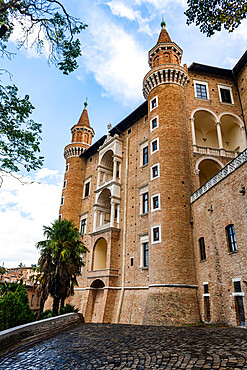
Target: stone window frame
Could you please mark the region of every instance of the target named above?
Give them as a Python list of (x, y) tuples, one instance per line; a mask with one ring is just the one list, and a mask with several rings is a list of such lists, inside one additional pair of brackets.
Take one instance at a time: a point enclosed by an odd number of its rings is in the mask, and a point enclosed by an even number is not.
[[(233, 96), (232, 87), (231, 85), (220, 84), (216, 85), (218, 86), (218, 90), (219, 94), (220, 103), (230, 105), (234, 105), (234, 100)], [(221, 89), (229, 90), (230, 91), (231, 103), (227, 102), (223, 102), (222, 99), (220, 88)]]
[[(158, 244), (162, 242), (161, 233), (161, 225), (159, 224), (160, 225), (155, 225), (151, 227), (151, 244)], [(159, 238), (158, 240), (154, 240), (154, 229), (155, 229), (158, 228), (159, 230)]]
[(58, 219), (60, 222), (62, 219), (62, 214), (59, 214)]
[[(150, 122), (150, 132), (151, 132), (158, 128), (159, 126), (159, 115), (157, 115), (151, 119)], [(152, 123), (154, 119), (157, 119), (157, 126), (153, 128), (152, 125)]]
[[(160, 197), (160, 193), (156, 193), (158, 194), (155, 194), (151, 196), (151, 212), (155, 212), (156, 211), (161, 210), (161, 204)], [(153, 198), (158, 196), (158, 208), (154, 208), (153, 205)]]
[[(149, 262), (147, 266), (144, 265), (144, 247), (145, 243), (148, 243), (149, 246), (149, 238), (148, 233), (146, 233), (142, 235), (139, 235), (140, 241), (140, 267), (139, 265), (140, 270), (148, 270), (149, 268)], [(148, 255), (149, 257), (149, 252), (150, 250), (148, 247)], [(149, 258), (148, 259), (149, 261)]]
[[(157, 163), (153, 165), (152, 165), (150, 169), (150, 181), (152, 181), (160, 177), (160, 165), (161, 164)], [(158, 175), (154, 177), (153, 176), (153, 169), (156, 165), (158, 169)]]
[[(146, 184), (139, 187), (140, 204), (140, 212), (139, 216), (145, 215), (149, 213), (148, 212), (144, 213), (143, 212), (143, 195), (147, 193), (148, 193), (148, 184)], [(149, 196), (148, 198), (148, 210), (149, 208)]]
[[(233, 287), (234, 291), (232, 294), (232, 296), (243, 296), (245, 295), (243, 291), (242, 292), (241, 282), (241, 278), (232, 278)], [(235, 284), (233, 284), (237, 282), (241, 283), (240, 284), (240, 291), (237, 292), (235, 289)]]
[(64, 205), (64, 198), (66, 197), (62, 196), (61, 199), (61, 201), (60, 206)]
[[(209, 285), (208, 282), (203, 282), (203, 288), (204, 294), (203, 292), (203, 297), (210, 297), (209, 289)], [(206, 294), (205, 290), (205, 286), (207, 286), (207, 288), (208, 292)]]
[[(153, 139), (150, 144), (150, 151), (151, 155), (159, 151), (159, 137), (158, 137), (154, 139)], [(154, 142), (157, 141), (157, 149), (155, 150), (153, 150), (153, 142)]]
[(63, 189), (65, 189), (67, 185), (67, 179), (65, 179), (63, 183)]
[[(157, 108), (158, 106), (158, 95), (157, 95), (151, 99), (150, 104), (150, 112)], [(154, 107), (152, 107), (152, 103), (156, 98), (156, 106)]]
[[(91, 180), (92, 176), (87, 177), (86, 179), (84, 179), (83, 194), (83, 199), (84, 199), (90, 196), (91, 190)], [(86, 196), (86, 185), (89, 184), (88, 194)]]
[[(194, 86), (194, 88), (195, 98), (203, 101), (209, 101), (210, 99), (209, 93), (208, 82), (201, 80), (193, 80)], [(206, 87), (207, 99), (201, 98), (197, 96), (196, 84), (203, 85)]]
[(65, 172), (66, 174), (69, 170), (69, 163), (66, 164)]
[(148, 161), (146, 164), (143, 164), (143, 152), (144, 148), (148, 147), (146, 148), (148, 148), (149, 144), (148, 143), (148, 139), (145, 139), (139, 143), (140, 149), (140, 168), (141, 168), (148, 165)]

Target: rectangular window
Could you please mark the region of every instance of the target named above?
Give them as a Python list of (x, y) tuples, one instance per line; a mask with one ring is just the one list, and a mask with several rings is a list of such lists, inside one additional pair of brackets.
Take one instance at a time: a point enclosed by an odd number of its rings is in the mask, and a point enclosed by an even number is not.
[(61, 205), (65, 204), (64, 203), (64, 197), (62, 197), (61, 200)]
[(154, 117), (150, 122), (150, 129), (151, 131), (158, 127), (158, 116)]
[(143, 267), (148, 267), (149, 265), (149, 246), (148, 242), (144, 242), (146, 243), (143, 243)]
[(143, 165), (149, 164), (148, 163), (148, 146), (147, 146), (143, 148)]
[(80, 233), (81, 235), (85, 235), (86, 233), (86, 227), (87, 219), (85, 218), (81, 220)]
[(143, 202), (143, 206), (142, 210), (143, 214), (148, 212), (148, 192), (147, 192), (143, 194), (142, 197)]
[(202, 84), (198, 84), (197, 82), (196, 87), (197, 98), (206, 99), (207, 99), (207, 92), (206, 87), (203, 83), (203, 86)]
[(234, 103), (233, 99), (232, 88), (231, 86), (219, 85), (218, 86), (220, 101), (220, 102), (225, 103), (232, 104)]
[(159, 225), (155, 226), (153, 226), (152, 229), (151, 237), (152, 239), (152, 244), (159, 243), (161, 242), (161, 226)]
[(230, 90), (226, 89), (220, 88), (221, 101), (226, 103), (230, 103), (230, 104), (232, 103), (231, 98)]
[(229, 252), (237, 252), (237, 246), (236, 237), (235, 233), (234, 226), (235, 225), (231, 224), (225, 227), (226, 230), (228, 241)]
[(59, 214), (58, 220), (61, 221), (62, 219), (62, 214)]
[(134, 264), (134, 257), (132, 257), (130, 258), (131, 264), (132, 267)]
[(65, 180), (63, 184), (63, 188), (66, 188), (67, 180)]
[(241, 292), (241, 282), (239, 281), (234, 281), (234, 291), (237, 292)]
[(32, 294), (30, 306), (33, 306), (34, 296), (34, 294)]
[(85, 193), (84, 197), (90, 196), (89, 195), (90, 189), (90, 182), (87, 182), (85, 185)]
[(206, 256), (205, 245), (204, 237), (200, 237), (202, 238), (199, 238), (200, 253), (200, 257), (201, 261), (206, 260)]
[(159, 164), (155, 164), (157, 165), (153, 165), (151, 168), (151, 180), (155, 179), (155, 178), (159, 177)]
[(150, 111), (151, 111), (157, 107), (158, 105), (158, 97), (157, 96), (151, 100), (150, 105)]
[(151, 154), (152, 154), (159, 150), (159, 138), (157, 138), (151, 142)]
[(69, 170), (69, 164), (66, 164), (66, 167), (65, 172), (68, 172)]
[(156, 194), (152, 196), (151, 199), (151, 210), (152, 212), (160, 209), (160, 194)]
[(204, 294), (208, 294), (209, 293), (208, 284), (203, 283), (205, 284), (203, 285), (204, 287)]

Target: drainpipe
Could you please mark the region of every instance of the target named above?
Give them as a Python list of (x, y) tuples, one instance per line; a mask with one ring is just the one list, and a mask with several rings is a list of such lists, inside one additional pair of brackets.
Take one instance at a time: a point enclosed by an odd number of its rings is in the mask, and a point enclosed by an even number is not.
[(124, 204), (124, 213), (123, 220), (124, 218), (123, 231), (123, 249), (122, 270), (122, 280), (120, 296), (117, 312), (116, 321), (116, 323), (119, 323), (122, 305), (123, 301), (124, 292), (125, 286), (124, 288), (125, 280), (125, 270), (126, 250), (126, 239), (127, 219), (127, 205), (128, 177), (128, 169), (129, 143), (129, 137), (127, 137), (126, 148), (126, 153), (125, 174), (125, 188), (124, 195), (125, 193)]

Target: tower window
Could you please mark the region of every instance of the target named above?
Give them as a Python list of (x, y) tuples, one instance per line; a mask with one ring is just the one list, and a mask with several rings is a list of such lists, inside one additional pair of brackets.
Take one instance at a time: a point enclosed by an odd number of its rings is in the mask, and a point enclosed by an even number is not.
[(65, 180), (63, 184), (63, 188), (66, 188), (67, 180)]
[(157, 151), (159, 150), (159, 138), (156, 139), (151, 142), (151, 154), (152, 154)]
[(68, 172), (69, 170), (69, 164), (66, 164), (66, 167), (65, 172)]
[(229, 252), (237, 252), (237, 245), (235, 231), (234, 226), (235, 225), (231, 224), (225, 227), (226, 230), (228, 242)]
[(151, 208), (152, 212), (160, 209), (160, 194), (155, 194), (157, 195), (153, 195), (152, 198), (151, 204), (152, 208), (152, 210)]
[(155, 179), (155, 178), (159, 177), (159, 164), (155, 164), (157, 165), (153, 165), (151, 168), (151, 180)]
[(151, 131), (158, 127), (158, 116), (157, 116), (153, 118), (150, 123), (150, 127)]
[(205, 244), (204, 237), (200, 237), (202, 238), (199, 238), (200, 256), (201, 261), (206, 260), (206, 255)]
[(61, 221), (62, 219), (62, 214), (59, 214), (58, 220)]
[(134, 257), (132, 257), (130, 258), (131, 266), (135, 265), (134, 264)]
[(204, 294), (208, 294), (209, 293), (208, 284), (206, 283), (203, 284), (204, 288)]
[(143, 210), (143, 214), (148, 212), (148, 192), (147, 192), (142, 195), (143, 207), (142, 212)]
[(143, 165), (149, 164), (148, 163), (148, 146), (147, 146), (143, 148)]
[(150, 111), (151, 111), (157, 107), (158, 105), (158, 97), (157, 96), (153, 98), (150, 103)]
[(61, 197), (61, 205), (65, 204), (64, 203), (64, 197)]
[(159, 243), (161, 242), (161, 226), (159, 225), (155, 226), (153, 226), (152, 229), (152, 234), (151, 232), (152, 240), (152, 244)]

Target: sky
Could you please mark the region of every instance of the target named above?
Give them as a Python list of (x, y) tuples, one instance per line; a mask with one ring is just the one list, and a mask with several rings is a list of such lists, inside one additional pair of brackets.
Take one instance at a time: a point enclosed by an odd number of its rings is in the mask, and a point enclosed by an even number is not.
[(69, 13), (79, 18), (89, 26), (81, 32), (82, 55), (78, 60), (79, 68), (67, 77), (57, 69), (47, 64), (46, 55), (38, 55), (34, 50), (28, 49), (17, 50), (18, 28), (17, 26), (9, 44), (10, 49), (17, 52), (13, 60), (1, 59), (1, 68), (6, 68), (12, 75), (11, 80), (5, 76), (4, 83), (17, 85), (21, 96), (29, 94), (31, 102), (36, 108), (31, 118), (43, 125), (41, 153), (46, 158), (42, 169), (30, 173), (22, 178), (22, 182), (11, 177), (3, 176), (3, 182), (0, 191), (0, 265), (7, 267), (14, 267), (22, 263), (28, 266), (37, 263), (39, 253), (35, 246), (38, 241), (43, 240), (43, 225), (50, 225), (58, 216), (65, 165), (63, 154), (64, 148), (71, 140), (70, 128), (77, 122), (83, 109), (83, 102), (88, 98), (88, 111), (90, 122), (96, 133), (94, 142), (107, 132), (107, 124), (110, 123), (114, 126), (144, 101), (142, 94), (142, 79), (148, 71), (148, 52), (156, 43), (159, 35), (162, 16), (164, 16), (171, 39), (184, 50), (182, 62), (189, 65), (194, 62), (225, 68), (232, 68), (246, 50), (247, 32), (247, 19), (241, 25), (234, 33), (221, 32), (208, 39), (195, 25), (187, 26), (185, 14), (186, 0), (68, 0), (63, 2)]

